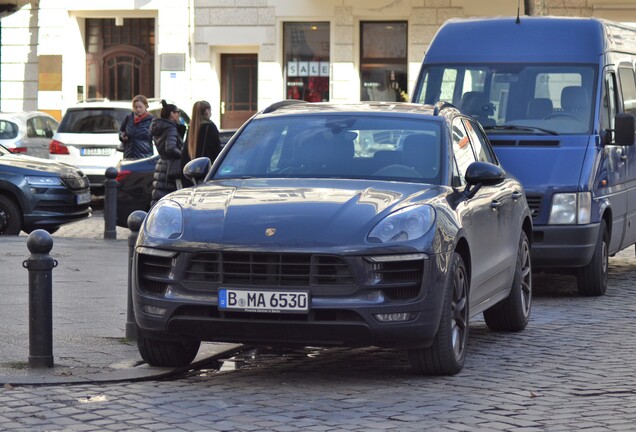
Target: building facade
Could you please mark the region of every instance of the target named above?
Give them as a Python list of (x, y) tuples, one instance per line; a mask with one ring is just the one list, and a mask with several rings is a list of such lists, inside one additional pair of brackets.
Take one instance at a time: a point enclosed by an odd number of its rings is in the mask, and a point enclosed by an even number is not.
[(636, 22), (636, 3), (632, 0), (461, 0), (110, 0), (0, 0), (0, 4), (14, 5), (1, 16), (0, 89), (1, 111), (44, 110), (59, 118), (68, 107), (83, 99), (102, 98), (129, 100), (139, 92), (153, 98), (169, 99), (188, 112), (194, 101), (202, 99), (210, 101), (213, 107), (213, 120), (223, 128), (237, 127), (255, 112), (280, 99), (291, 98), (313, 101), (406, 100), (414, 84), (422, 58), (435, 32), (445, 20), (455, 17), (516, 16), (518, 8), (521, 14), (599, 17), (625, 22)]

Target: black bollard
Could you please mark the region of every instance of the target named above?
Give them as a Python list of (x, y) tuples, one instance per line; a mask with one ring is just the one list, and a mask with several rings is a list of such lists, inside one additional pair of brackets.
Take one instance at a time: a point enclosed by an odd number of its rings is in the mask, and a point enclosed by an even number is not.
[(116, 239), (116, 210), (117, 188), (117, 183), (116, 178), (118, 173), (117, 169), (113, 167), (106, 168), (105, 175), (106, 179), (104, 183), (105, 194), (104, 199), (104, 239)]
[(136, 340), (136, 324), (134, 315), (134, 311), (132, 299), (132, 271), (134, 250), (140, 228), (147, 214), (145, 211), (137, 210), (130, 214), (127, 220), (127, 224), (131, 232), (130, 236), (128, 238), (129, 255), (128, 266), (128, 284), (127, 319), (125, 329), (125, 339)]
[(32, 255), (23, 262), (23, 267), (28, 269), (29, 273), (29, 349), (28, 366), (34, 368), (53, 367), (52, 316), (52, 270), (59, 263), (49, 255), (53, 245), (53, 239), (47, 231), (38, 229), (30, 233), (27, 239), (27, 246)]

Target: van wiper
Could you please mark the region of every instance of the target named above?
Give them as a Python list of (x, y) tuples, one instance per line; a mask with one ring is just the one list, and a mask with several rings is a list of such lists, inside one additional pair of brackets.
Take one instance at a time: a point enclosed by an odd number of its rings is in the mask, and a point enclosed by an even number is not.
[(532, 126), (524, 126), (508, 124), (506, 125), (483, 126), (483, 129), (487, 131), (490, 130), (500, 130), (504, 131), (507, 130), (530, 131), (536, 131), (541, 132), (552, 135), (560, 135), (556, 131), (538, 127)]

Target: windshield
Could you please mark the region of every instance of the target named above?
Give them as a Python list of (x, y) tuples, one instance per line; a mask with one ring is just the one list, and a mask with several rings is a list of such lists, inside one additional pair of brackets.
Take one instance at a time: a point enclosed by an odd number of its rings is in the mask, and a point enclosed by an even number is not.
[(99, 133), (118, 133), (121, 124), (126, 116), (132, 110), (121, 108), (104, 108), (92, 109), (69, 109), (64, 116), (57, 132), (70, 133), (84, 133), (88, 134)]
[(214, 174), (213, 179), (256, 177), (339, 178), (395, 180), (439, 184), (443, 140), (441, 130), (442, 120), (407, 119), (394, 116), (378, 116), (358, 114), (324, 114), (318, 115), (294, 115), (257, 119), (249, 123), (237, 138)]
[(515, 64), (496, 64), (492, 65), (425, 65), (422, 70), (421, 82), (413, 98), (413, 102), (431, 104), (441, 101), (449, 102), (477, 119), (488, 133), (509, 133), (538, 134), (554, 133), (563, 134), (588, 134), (592, 131), (597, 67), (593, 65)]

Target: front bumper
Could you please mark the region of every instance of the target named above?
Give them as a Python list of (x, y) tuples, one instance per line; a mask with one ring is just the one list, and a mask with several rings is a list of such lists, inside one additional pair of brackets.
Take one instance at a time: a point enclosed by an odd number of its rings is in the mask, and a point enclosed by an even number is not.
[(533, 241), (531, 255), (533, 268), (572, 268), (585, 266), (591, 261), (598, 237), (599, 223), (584, 225), (560, 226), (535, 225), (533, 229)]
[[(218, 309), (217, 288), (225, 285), (216, 283), (202, 284), (208, 288), (201, 290), (194, 284), (185, 280), (186, 268), (193, 255), (188, 253), (178, 253), (163, 260), (146, 256), (138, 250), (133, 261), (133, 301), (137, 326), (146, 333), (154, 333), (163, 338), (192, 338), (208, 341), (263, 344), (293, 344), (327, 346), (381, 346), (410, 348), (430, 346), (438, 327), (444, 294), (443, 289), (446, 276), (443, 262), (448, 256), (431, 256), (420, 261), (421, 270), (416, 291), (410, 291), (414, 295), (395, 298), (394, 286), (389, 283), (378, 284), (370, 281), (363, 266), (363, 257), (343, 257), (355, 275), (355, 284), (343, 286), (255, 286), (247, 288), (263, 290), (309, 290), (311, 295), (310, 311), (306, 314), (245, 312), (229, 312)], [(375, 314), (410, 313), (410, 319), (398, 322), (380, 322)], [(166, 280), (158, 274), (155, 269), (165, 269)], [(161, 316), (147, 312), (164, 310)]]
[(28, 204), (25, 208), (24, 221), (24, 226), (26, 230), (30, 230), (38, 228), (54, 228), (64, 224), (80, 220), (89, 217), (91, 212), (90, 201), (86, 201), (89, 192), (87, 189), (72, 192), (65, 188), (32, 188), (31, 194), (28, 199)]

